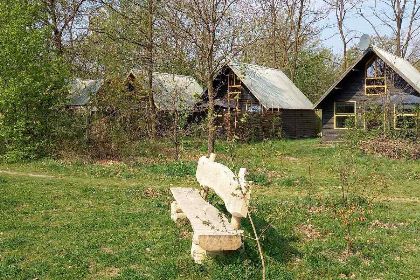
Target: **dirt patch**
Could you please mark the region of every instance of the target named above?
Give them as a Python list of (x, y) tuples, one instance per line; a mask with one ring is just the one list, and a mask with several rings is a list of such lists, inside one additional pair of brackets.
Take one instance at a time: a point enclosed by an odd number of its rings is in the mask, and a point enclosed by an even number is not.
[(97, 163), (100, 165), (108, 166), (117, 165), (121, 164), (122, 162), (118, 160), (99, 160)]
[(102, 270), (97, 273), (98, 278), (114, 278), (120, 275), (120, 269), (115, 267), (108, 267)]
[(376, 139), (372, 139), (365, 141), (361, 142), (360, 149), (364, 152), (368, 154), (372, 154), (387, 157), (393, 159), (400, 159), (405, 158), (416, 159), (420, 159), (420, 144), (408, 140), (398, 139), (388, 139), (384, 137), (381, 137)]
[(289, 156), (282, 156), (282, 160), (283, 159), (290, 161), (299, 161), (299, 159), (295, 157)]
[(113, 254), (114, 252), (111, 248), (107, 247), (103, 247), (102, 246), (101, 251), (107, 254)]
[(57, 177), (49, 175), (40, 174), (28, 173), (24, 173), (9, 171), (4, 170), (0, 170), (0, 173), (9, 175), (22, 176), (32, 177), (43, 178), (57, 178)]
[(348, 275), (342, 273), (339, 275), (339, 279), (355, 279), (356, 277), (357, 276), (353, 273)]
[(192, 238), (192, 233), (186, 230), (182, 230), (184, 231), (181, 231), (179, 235), (180, 237), (180, 238), (184, 239), (188, 239)]
[(311, 214), (318, 214), (326, 211), (326, 208), (323, 206), (311, 206), (310, 208), (309, 206), (308, 212)]
[(156, 198), (161, 196), (161, 193), (156, 189), (151, 187), (144, 189), (143, 196), (146, 198)]
[(303, 236), (306, 241), (308, 241), (318, 239), (321, 237), (321, 233), (311, 224), (304, 224), (297, 227), (297, 231)]
[(385, 223), (378, 220), (374, 220), (370, 225), (369, 228), (374, 228), (391, 229), (395, 229), (406, 226), (406, 223)]

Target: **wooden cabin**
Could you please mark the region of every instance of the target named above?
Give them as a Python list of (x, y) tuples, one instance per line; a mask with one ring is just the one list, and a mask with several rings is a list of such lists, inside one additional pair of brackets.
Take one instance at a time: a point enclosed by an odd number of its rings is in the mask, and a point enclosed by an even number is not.
[(346, 130), (353, 128), (372, 129), (376, 128), (383, 129), (400, 129), (404, 128), (418, 130), (419, 120), (418, 107), (420, 103), (420, 72), (407, 61), (373, 45), (366, 50), (362, 56), (332, 85), (316, 104), (314, 108), (322, 111), (322, 138), (327, 141), (339, 139)]
[[(257, 133), (269, 136), (268, 130), (280, 129), (283, 137), (293, 138), (312, 137), (317, 135), (317, 117), (313, 109), (313, 105), (310, 101), (293, 83), (283, 72), (277, 69), (268, 68), (256, 65), (240, 63), (236, 63), (225, 66), (219, 73), (214, 80), (215, 95), (215, 105), (218, 116), (216, 122), (220, 129), (224, 130), (228, 134), (233, 134), (237, 135), (237, 130), (258, 130)], [(248, 123), (254, 123), (253, 128), (242, 124), (245, 117)], [(208, 99), (206, 92), (204, 97), (205, 103)], [(279, 121), (273, 122), (274, 118)]]

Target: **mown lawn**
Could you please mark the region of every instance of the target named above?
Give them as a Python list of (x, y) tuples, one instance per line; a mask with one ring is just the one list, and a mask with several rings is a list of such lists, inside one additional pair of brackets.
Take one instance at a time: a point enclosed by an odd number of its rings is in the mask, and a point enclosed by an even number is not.
[[(196, 186), (194, 175), (195, 160), (206, 151), (204, 144), (190, 140), (184, 145), (183, 163), (177, 163), (170, 159), (171, 151), (143, 146), (142, 156), (131, 163), (105, 163), (99, 164), (70, 163), (48, 160), (22, 164), (0, 164), (0, 279), (256, 279), (260, 279), (261, 269), (255, 242), (249, 238), (245, 238), (245, 250), (213, 258), (203, 265), (195, 265), (190, 256), (191, 231), (187, 223), (176, 226), (169, 217), (170, 186)], [(264, 231), (262, 243), (267, 264), (267, 277), (273, 279), (420, 279), (420, 243), (419, 239), (420, 211), (420, 165), (418, 161), (393, 160), (363, 155), (356, 151), (348, 155), (340, 147), (323, 145), (313, 139), (296, 141), (270, 141), (253, 144), (238, 144), (234, 149), (222, 143), (218, 145), (218, 160), (237, 170), (243, 166), (248, 168), (254, 184), (251, 197), (254, 218), (260, 231)], [(352, 251), (348, 255), (346, 247), (343, 207), (340, 190), (343, 185), (351, 186), (349, 200), (354, 206), (351, 224)], [(248, 220), (241, 223), (248, 237), (252, 234)], [(221, 207), (220, 201), (211, 196), (212, 201)]]

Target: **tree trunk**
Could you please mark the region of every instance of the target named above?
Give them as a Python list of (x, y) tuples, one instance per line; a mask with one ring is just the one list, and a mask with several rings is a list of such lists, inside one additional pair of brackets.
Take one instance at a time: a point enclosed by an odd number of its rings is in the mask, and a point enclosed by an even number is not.
[(54, 32), (53, 38), (54, 44), (56, 48), (58, 54), (61, 56), (63, 53), (62, 37), (61, 32), (57, 29), (55, 27), (53, 34)]
[(395, 6), (396, 24), (396, 36), (395, 40), (396, 48), (396, 55), (398, 56), (402, 56), (401, 45), (401, 33), (403, 17), (404, 11), (402, 11), (401, 6), (401, 4), (399, 0), (396, 0)]
[(148, 85), (148, 95), (150, 112), (149, 116), (150, 126), (150, 136), (153, 140), (157, 135), (157, 125), (156, 108), (154, 100), (153, 83), (154, 58), (154, 17), (154, 13), (153, 0), (149, 0), (148, 3), (149, 14), (148, 39), (147, 49), (148, 57), (147, 70), (148, 82), (147, 87)]
[(174, 124), (173, 133), (175, 149), (175, 160), (179, 160), (180, 158), (180, 149), (179, 132), (178, 128), (179, 122), (179, 113), (177, 109), (175, 107), (174, 114)]
[(271, 39), (273, 55), (273, 63), (272, 67), (276, 68), (279, 66), (278, 59), (278, 54), (276, 45), (277, 41), (277, 31), (276, 33), (277, 25), (277, 13), (276, 6), (274, 2), (274, 0), (271, 0), (270, 6), (271, 22), (271, 29), (272, 27), (271, 34), (272, 38)]
[(343, 44), (343, 68), (344, 72), (346, 70), (348, 66), (347, 51), (347, 45), (344, 39)]
[(215, 137), (215, 126), (214, 122), (215, 118), (214, 113), (214, 92), (213, 81), (213, 77), (212, 75), (208, 75), (207, 80), (208, 96), (209, 100), (208, 105), (208, 154), (214, 153)]
[(305, 6), (304, 0), (300, 0), (299, 2), (300, 4), (298, 18), (296, 29), (295, 31), (294, 46), (293, 66), (291, 70), (291, 79), (294, 83), (295, 82), (297, 67), (298, 66), (297, 62), (299, 54), (300, 42), (300, 34), (302, 27), (303, 16), (304, 8), (304, 4)]

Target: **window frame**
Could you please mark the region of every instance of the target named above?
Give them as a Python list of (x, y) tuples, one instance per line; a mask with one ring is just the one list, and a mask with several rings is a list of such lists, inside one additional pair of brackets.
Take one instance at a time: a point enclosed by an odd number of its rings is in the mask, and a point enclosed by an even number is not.
[[(370, 96), (378, 96), (386, 94), (387, 90), (387, 83), (386, 72), (387, 66), (384, 62), (384, 76), (377, 76), (377, 72), (375, 68), (375, 73), (374, 77), (369, 77), (368, 74), (368, 69), (372, 66), (377, 67), (376, 63), (377, 63), (376, 59), (381, 59), (378, 57), (374, 57), (367, 62), (365, 66), (365, 72), (364, 87), (365, 95)], [(371, 88), (383, 88), (383, 93), (369, 94), (368, 93), (368, 89), (370, 89)], [(367, 81), (369, 80), (373, 80), (371, 81), (378, 80), (383, 80), (383, 85), (368, 85)]]
[[(347, 130), (351, 128), (347, 127), (337, 127), (337, 122), (336, 120), (337, 116), (340, 117), (354, 117), (354, 128), (356, 127), (357, 119), (357, 110), (356, 101), (349, 100), (351, 101), (335, 101), (334, 104), (334, 117), (333, 115), (334, 123), (334, 129), (343, 130)], [(336, 113), (336, 104), (338, 103), (353, 103), (354, 111), (354, 113)]]
[[(398, 113), (397, 106), (397, 104), (394, 104), (394, 129), (397, 130), (401, 130), (405, 128), (403, 127), (397, 127), (397, 121), (398, 117), (413, 117), (415, 120), (417, 126), (419, 121), (419, 117), (420, 118), (419, 114), (415, 112), (411, 113), (406, 113), (402, 112)], [(410, 130), (415, 130), (415, 128), (407, 128)]]

